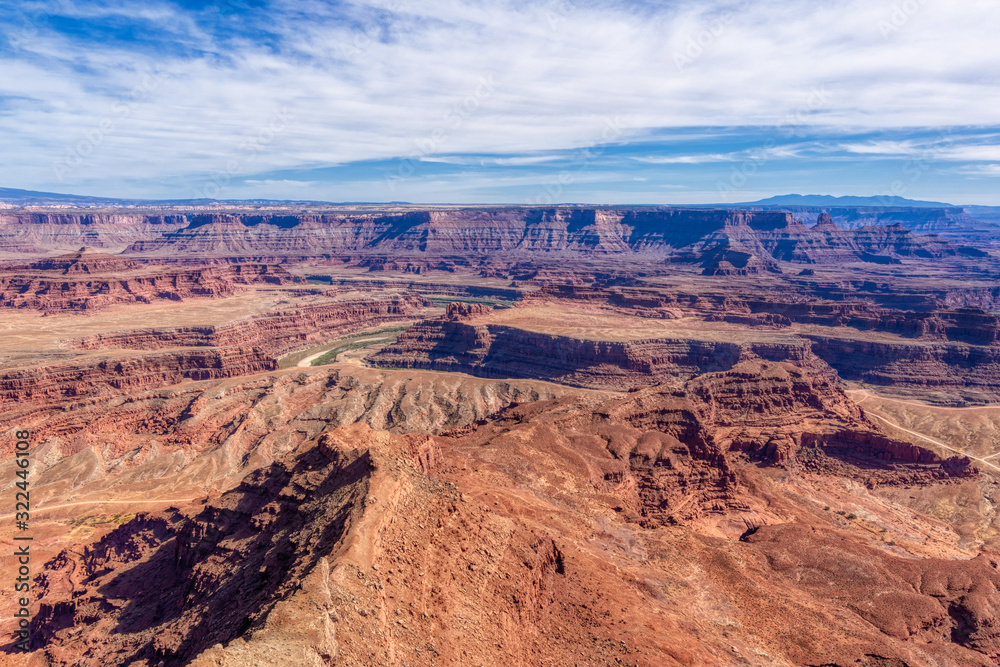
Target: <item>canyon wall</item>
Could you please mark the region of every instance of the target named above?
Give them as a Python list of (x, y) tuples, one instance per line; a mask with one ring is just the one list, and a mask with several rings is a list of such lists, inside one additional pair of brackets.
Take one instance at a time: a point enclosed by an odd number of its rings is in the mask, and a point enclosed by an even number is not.
[(253, 347), (266, 351), (269, 355), (278, 356), (295, 349), (305, 347), (314, 342), (322, 342), (367, 327), (383, 323), (403, 320), (412, 317), (430, 303), (418, 296), (395, 296), (384, 299), (356, 299), (304, 305), (291, 309), (264, 313), (222, 324), (196, 327), (155, 328), (118, 331), (71, 340), (67, 346), (85, 350), (114, 349), (151, 350), (174, 347)]
[(182, 214), (88, 213), (41, 213), (18, 211), (0, 211), (0, 250), (17, 253), (45, 254), (59, 248), (72, 249), (84, 246), (118, 252), (139, 240), (159, 238), (164, 234), (184, 228), (189, 224), (186, 216)]
[(887, 387), (967, 392), (971, 400), (978, 401), (1000, 395), (1000, 346), (986, 346), (959, 344), (910, 343), (891, 343), (867, 341), (833, 336), (809, 334), (812, 352), (834, 368), (845, 379)]
[(680, 378), (690, 378), (702, 373), (729, 369), (748, 358), (784, 361), (828, 371), (809, 351), (808, 342), (791, 340), (783, 343), (754, 343), (740, 344), (718, 341), (666, 338), (621, 342), (588, 340), (534, 332), (502, 325), (472, 325), (457, 320), (422, 321), (401, 334), (397, 341), (368, 358), (376, 366), (465, 372), (484, 377), (502, 378), (511, 377), (543, 379), (580, 387), (629, 390)]
[(19, 272), (0, 273), (0, 307), (49, 311), (87, 311), (118, 304), (139, 303), (150, 303), (156, 300), (169, 300), (178, 301), (190, 298), (214, 298), (231, 296), (253, 285), (283, 285), (303, 283), (302, 279), (293, 276), (280, 267), (261, 265), (231, 265), (183, 270), (163, 268), (159, 270), (100, 276), (70, 274), (62, 276), (62, 271), (25, 273)]
[(207, 380), (277, 370), (277, 360), (259, 349), (226, 348), (137, 355), (126, 358), (89, 359), (21, 369), (6, 370), (0, 380), (0, 405), (30, 402), (37, 407), (56, 400), (92, 396), (116, 396), (122, 393), (174, 385), (184, 380)]
[(113, 332), (67, 341), (66, 347), (84, 350), (107, 351), (107, 355), (52, 362), (45, 366), (6, 369), (0, 380), (0, 403), (31, 402), (40, 405), (62, 398), (96, 396), (168, 386), (186, 380), (204, 380), (262, 373), (279, 369), (277, 359), (283, 354), (379, 324), (409, 319), (427, 304), (421, 297), (408, 296), (383, 299), (357, 299), (305, 305), (285, 310), (260, 314), (216, 326), (138, 329)]
[(919, 294), (903, 292), (888, 296), (876, 291), (846, 287), (841, 291), (819, 289), (815, 295), (796, 294), (792, 288), (776, 289), (769, 293), (735, 290), (727, 292), (576, 285), (547, 285), (537, 292), (524, 295), (526, 302), (543, 302), (553, 299), (607, 304), (627, 314), (645, 317), (670, 319), (685, 315), (696, 315), (712, 321), (726, 321), (744, 324), (765, 324), (781, 327), (796, 323), (836, 327), (850, 327), (868, 331), (879, 331), (928, 340), (952, 340), (980, 344), (994, 343), (1000, 333), (1000, 317), (988, 311), (1000, 308), (1000, 288), (937, 290), (931, 287)]
[[(729, 369), (748, 359), (788, 362), (821, 375), (922, 393), (937, 390), (937, 395), (924, 397), (935, 402), (988, 402), (1000, 396), (1000, 345), (996, 345), (997, 317), (973, 310), (918, 317), (875, 317), (858, 322), (843, 319), (844, 312), (820, 310), (816, 318), (836, 327), (866, 323), (927, 340), (880, 342), (857, 337), (806, 333), (771, 336), (767, 341), (735, 343), (724, 339), (656, 338), (616, 342), (546, 334), (499, 324), (472, 324), (454, 306), (445, 318), (420, 322), (399, 336), (398, 340), (368, 358), (371, 363), (379, 366), (467, 372), (482, 377), (510, 377), (543, 379), (579, 387), (627, 390)], [(720, 313), (716, 318), (781, 330), (791, 324), (784, 316), (741, 315)], [(799, 315), (808, 322), (816, 313), (804, 303)], [(663, 307), (655, 302), (643, 301), (641, 307)]]
[(982, 254), (930, 236), (918, 236), (898, 225), (844, 230), (829, 222), (808, 229), (790, 214), (778, 211), (742, 211), (699, 209), (589, 209), (575, 208), (512, 208), (439, 210), (393, 213), (295, 213), (158, 215), (126, 214), (111, 215), (8, 213), (0, 216), (0, 252), (43, 253), (57, 247), (86, 245), (99, 248), (123, 248), (127, 255), (162, 258), (197, 257), (312, 257), (375, 254), (394, 259), (380, 260), (383, 266), (405, 256), (452, 256), (464, 263), (507, 256), (545, 257), (553, 255), (600, 257), (629, 256), (699, 263), (708, 273), (778, 271), (777, 262), (831, 265), (854, 262), (885, 263)]

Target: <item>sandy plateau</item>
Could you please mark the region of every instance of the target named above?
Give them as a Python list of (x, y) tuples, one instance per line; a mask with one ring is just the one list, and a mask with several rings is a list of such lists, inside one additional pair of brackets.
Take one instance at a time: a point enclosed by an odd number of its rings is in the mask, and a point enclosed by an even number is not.
[(0, 572), (15, 573), (14, 431), (31, 431), (31, 652), (14, 644), (18, 601), (12, 586), (0, 585), (0, 664), (36, 667), (493, 666), (797, 665), (911, 667), (1000, 663), (1000, 268), (953, 210), (918, 218), (948, 235), (922, 235), (897, 225), (840, 227), (854, 213), (815, 213), (808, 227), (789, 213), (666, 209), (400, 208), (235, 212), (5, 211), (0, 220), (0, 371), (1, 475)]

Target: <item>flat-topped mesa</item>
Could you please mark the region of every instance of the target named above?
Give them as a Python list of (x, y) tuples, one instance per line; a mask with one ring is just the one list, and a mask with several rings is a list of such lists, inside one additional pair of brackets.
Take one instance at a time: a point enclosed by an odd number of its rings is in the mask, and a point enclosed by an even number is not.
[(34, 271), (49, 271), (58, 272), (63, 275), (84, 274), (112, 274), (136, 270), (140, 268), (138, 264), (124, 257), (112, 255), (87, 247), (82, 247), (77, 252), (48, 258), (29, 264), (28, 269)]
[[(0, 405), (27, 400), (39, 403), (171, 386), (185, 380), (207, 380), (270, 372), (278, 369), (277, 357), (288, 352), (381, 323), (402, 321), (427, 304), (421, 297), (403, 296), (385, 299), (358, 299), (306, 305), (294, 309), (260, 314), (216, 326), (182, 327), (167, 329), (142, 329), (113, 332), (69, 341), (67, 347), (88, 350), (111, 350), (103, 356), (88, 357), (47, 366), (8, 370), (0, 381)], [(119, 350), (145, 350), (124, 358)]]
[(930, 343), (919, 341), (877, 342), (835, 335), (807, 334), (812, 352), (831, 366), (846, 380), (862, 382), (883, 387), (882, 392), (892, 394), (901, 392), (911, 397), (918, 396), (922, 400), (936, 404), (954, 405), (997, 402), (1000, 398), (1000, 345), (972, 345), (958, 342)]
[(273, 357), (256, 348), (221, 348), (152, 353), (124, 358), (92, 358), (23, 369), (7, 370), (0, 380), (0, 405), (27, 402), (40, 406), (53, 402), (99, 396), (108, 396), (169, 386), (185, 380), (203, 380), (233, 377), (276, 370), (277, 364)]
[[(921, 294), (922, 302), (912, 301), (913, 310), (875, 305), (872, 293), (858, 292), (854, 300), (805, 299), (793, 292), (756, 293), (665, 291), (646, 288), (561, 285), (548, 285), (525, 297), (525, 302), (543, 304), (550, 301), (602, 303), (625, 315), (670, 319), (687, 315), (701, 317), (710, 322), (722, 322), (771, 327), (787, 327), (794, 323), (817, 325), (842, 330), (847, 327), (864, 331), (887, 332), (901, 337), (943, 342), (951, 341), (982, 345), (991, 345), (1000, 342), (1000, 318), (989, 311), (1000, 308), (997, 292), (993, 289), (967, 295), (943, 291), (940, 296)], [(949, 300), (960, 304), (979, 301), (984, 304), (950, 306)], [(941, 307), (925, 303), (931, 296)]]
[(455, 321), (470, 319), (478, 316), (487, 315), (492, 312), (492, 308), (488, 305), (479, 303), (451, 302), (447, 307), (445, 319)]
[(0, 250), (17, 253), (47, 254), (59, 249), (68, 252), (83, 246), (119, 251), (137, 239), (157, 238), (164, 233), (185, 227), (187, 223), (185, 216), (178, 214), (161, 215), (119, 212), (99, 213), (75, 211), (55, 212), (31, 212), (23, 211), (0, 211)]
[[(979, 223), (962, 208), (904, 207), (829, 207), (821, 215), (827, 215), (840, 228), (848, 230), (871, 225), (887, 226), (896, 223), (922, 234), (937, 232), (954, 232), (976, 227)], [(810, 216), (809, 210), (792, 207), (793, 212), (806, 218)]]
[(218, 325), (187, 327), (137, 329), (104, 333), (68, 341), (67, 347), (87, 350), (110, 349), (151, 350), (175, 347), (210, 347), (259, 348), (274, 358), (312, 343), (324, 342), (374, 325), (410, 319), (429, 303), (421, 297), (408, 295), (376, 299), (372, 298), (344, 300), (304, 305), (295, 308), (259, 314)]
[[(561, 287), (544, 294), (605, 301), (604, 313), (617, 311), (616, 316), (596, 315), (593, 308), (583, 309), (568, 319), (582, 318), (580, 326), (554, 327), (568, 310), (554, 305), (550, 321), (545, 319), (545, 297), (528, 300), (541, 314), (528, 314), (522, 327), (515, 316), (489, 316), (488, 310), (474, 316), (457, 306), (443, 318), (419, 322), (368, 360), (378, 366), (462, 372), (482, 377), (540, 379), (583, 388), (627, 391), (664, 382), (688, 379), (703, 373), (728, 370), (740, 362), (755, 359), (792, 363), (816, 374), (879, 385), (894, 393), (910, 391), (936, 404), (995, 402), (1000, 396), (1000, 318), (977, 308), (919, 313), (884, 310), (868, 304), (771, 302), (758, 298), (658, 294), (659, 299), (639, 291), (610, 292), (598, 289)], [(738, 337), (699, 334), (698, 327), (653, 327), (628, 341), (615, 332), (652, 319), (669, 319), (680, 314), (739, 326)], [(814, 326), (802, 331), (798, 323)]]
[(787, 361), (833, 377), (833, 370), (809, 352), (809, 341), (793, 339), (769, 342), (734, 343), (725, 341), (676, 338), (651, 338), (627, 341), (592, 340), (537, 332), (500, 324), (473, 324), (457, 320), (441, 319), (420, 322), (401, 334), (396, 341), (370, 357), (369, 361), (378, 366), (462, 372), (489, 378), (524, 378), (541, 379), (578, 387), (627, 391), (668, 381), (688, 379), (706, 372), (727, 370), (746, 359)]
[(71, 262), (66, 264), (60, 260), (61, 273), (52, 277), (30, 272), (13, 272), (0, 275), (0, 308), (12, 308), (36, 310), (46, 312), (82, 312), (119, 304), (148, 303), (159, 300), (179, 301), (190, 298), (218, 298), (231, 296), (255, 285), (286, 285), (304, 283), (304, 279), (294, 276), (279, 266), (240, 264), (193, 269), (183, 269), (159, 267), (151, 271), (111, 272), (100, 271), (97, 276), (81, 271), (68, 271), (67, 267), (79, 266)]

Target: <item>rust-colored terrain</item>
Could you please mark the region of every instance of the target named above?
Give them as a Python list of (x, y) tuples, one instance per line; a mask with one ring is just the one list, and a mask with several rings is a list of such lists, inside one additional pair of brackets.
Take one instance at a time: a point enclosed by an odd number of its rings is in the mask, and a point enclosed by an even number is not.
[[(1000, 264), (971, 218), (959, 211), (739, 211), (654, 208), (358, 207), (325, 210), (183, 211), (6, 209), (0, 217), (0, 405), (6, 497), (14, 499), (14, 431), (31, 431), (31, 652), (15, 646), (14, 588), (0, 588), (0, 664), (63, 667), (378, 665), (785, 665), (910, 667), (996, 665), (1000, 656)], [(1, 571), (16, 571), (13, 504), (0, 512)]]

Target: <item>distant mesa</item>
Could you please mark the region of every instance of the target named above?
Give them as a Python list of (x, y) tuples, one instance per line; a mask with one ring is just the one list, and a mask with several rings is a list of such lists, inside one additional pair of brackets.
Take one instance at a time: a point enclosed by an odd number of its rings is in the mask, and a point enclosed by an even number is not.
[(64, 275), (85, 274), (108, 274), (134, 270), (139, 268), (138, 264), (126, 258), (105, 253), (89, 247), (82, 247), (76, 252), (44, 259), (30, 264), (29, 269), (43, 271), (58, 271)]
[[(126, 270), (123, 257), (164, 261), (219, 260), (272, 264), (311, 258), (341, 258), (372, 271), (454, 271), (463, 266), (477, 269), (520, 260), (534, 261), (544, 257), (609, 259), (627, 257), (636, 261), (686, 263), (705, 269), (724, 261), (743, 273), (775, 272), (782, 263), (838, 266), (867, 261), (868, 256), (887, 255), (904, 260), (981, 256), (955, 243), (974, 221), (958, 209), (804, 209), (800, 211), (649, 207), (561, 207), (546, 208), (526, 207), (460, 207), (425, 210), (293, 211), (148, 213), (132, 212), (21, 212), (0, 214), (0, 252), (41, 255), (52, 248), (78, 247), (78, 240), (100, 248), (124, 249), (121, 256), (98, 257), (93, 250), (40, 261), (34, 269), (87, 273)], [(934, 237), (912, 233), (915, 228), (950, 236)], [(522, 276), (539, 267), (533, 266), (517, 273)]]
[(0, 308), (23, 308), (47, 312), (83, 312), (126, 303), (150, 303), (157, 300), (181, 301), (190, 298), (224, 298), (249, 289), (253, 285), (282, 285), (303, 283), (303, 279), (288, 273), (283, 267), (264, 264), (237, 264), (191, 268), (157, 266), (145, 271), (135, 271), (140, 265), (122, 257), (83, 249), (73, 254), (47, 258), (10, 272), (0, 272)]
[(952, 204), (941, 202), (916, 200), (895, 196), (875, 196), (871, 197), (855, 196), (809, 195), (790, 194), (777, 196), (744, 204), (750, 206), (805, 206), (814, 207), (818, 206), (853, 207), (909, 207), (950, 208)]
[(831, 215), (826, 212), (824, 212), (819, 215), (816, 225), (811, 228), (815, 232), (840, 232), (841, 228), (835, 224)]

